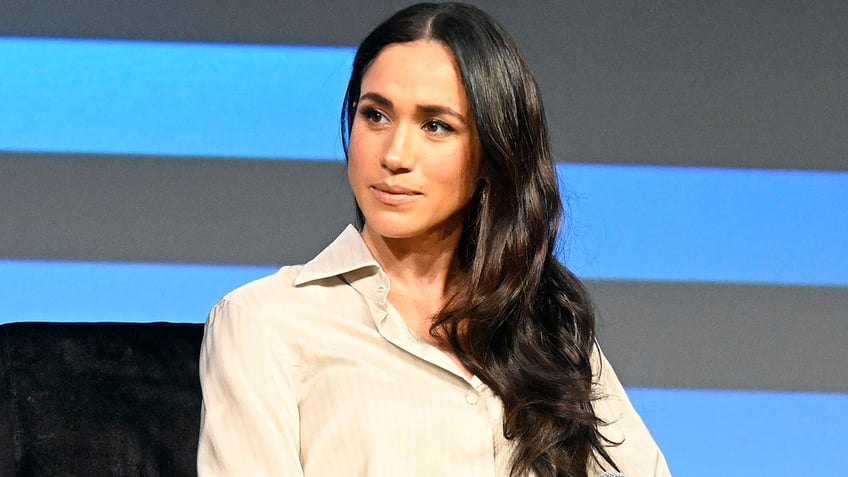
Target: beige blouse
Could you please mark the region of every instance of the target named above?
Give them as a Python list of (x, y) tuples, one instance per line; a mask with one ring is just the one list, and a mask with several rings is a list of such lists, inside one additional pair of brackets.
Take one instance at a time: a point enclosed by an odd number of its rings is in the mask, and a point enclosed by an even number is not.
[[(198, 475), (339, 477), (343, 476), (508, 476), (512, 444), (503, 437), (501, 401), (476, 377), (467, 379), (448, 356), (412, 332), (387, 300), (389, 280), (351, 225), (328, 247), (305, 266), (290, 266), (231, 292), (211, 309), (207, 322), (199, 361), (203, 398), (198, 455)], [(608, 451), (627, 476), (669, 476), (663, 456), (630, 403), (612, 368), (601, 353), (595, 354), (599, 390), (609, 397), (595, 404), (598, 416), (614, 423), (602, 430), (608, 437), (625, 443)], [(603, 471), (592, 467), (590, 476)]]

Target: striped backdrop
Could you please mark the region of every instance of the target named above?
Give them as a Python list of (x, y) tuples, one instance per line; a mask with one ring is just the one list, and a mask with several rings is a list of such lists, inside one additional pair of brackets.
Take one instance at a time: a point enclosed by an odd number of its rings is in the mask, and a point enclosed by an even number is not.
[[(612, 2), (608, 1), (514, 2), (476, 1), (512, 31), (527, 57), (543, 92), (569, 218), (560, 257), (587, 281), (598, 306), (601, 343), (678, 476), (715, 476), (713, 462), (723, 463), (721, 475), (813, 475), (810, 462), (824, 460), (826, 469), (848, 469), (844, 432), (848, 429), (848, 64), (848, 4), (841, 1)], [(325, 246), (354, 216), (338, 136), (339, 109), (354, 47), (372, 25), (407, 2), (283, 1), (217, 4), (196, 0), (149, 2), (90, 0), (82, 2), (5, 1), (0, 6), (0, 321), (153, 321), (202, 322), (209, 307), (226, 291), (286, 264), (304, 262)]]

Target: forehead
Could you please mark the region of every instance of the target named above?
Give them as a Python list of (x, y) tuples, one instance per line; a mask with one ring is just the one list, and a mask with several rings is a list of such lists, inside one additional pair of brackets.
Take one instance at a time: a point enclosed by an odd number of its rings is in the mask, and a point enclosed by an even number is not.
[(375, 92), (387, 97), (393, 101), (402, 100), (423, 101), (427, 104), (439, 104), (450, 105), (463, 111), (467, 110), (466, 94), (459, 70), (451, 50), (441, 43), (427, 40), (419, 40), (414, 42), (390, 44), (383, 48), (365, 72), (362, 79), (361, 94)]

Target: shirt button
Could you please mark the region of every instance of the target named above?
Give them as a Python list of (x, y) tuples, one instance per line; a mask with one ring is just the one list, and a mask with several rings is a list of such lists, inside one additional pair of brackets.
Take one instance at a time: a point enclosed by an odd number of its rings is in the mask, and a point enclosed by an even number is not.
[(479, 399), (478, 395), (473, 391), (468, 391), (466, 395), (466, 401), (472, 406), (477, 404)]

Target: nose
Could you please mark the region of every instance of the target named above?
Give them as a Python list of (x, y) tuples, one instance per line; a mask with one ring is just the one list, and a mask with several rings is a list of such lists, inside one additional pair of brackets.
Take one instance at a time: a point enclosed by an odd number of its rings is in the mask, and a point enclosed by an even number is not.
[(386, 145), (381, 160), (381, 165), (386, 169), (393, 173), (401, 173), (410, 171), (413, 166), (413, 148), (411, 143), (414, 139), (405, 126), (401, 126), (393, 129), (386, 137)]

